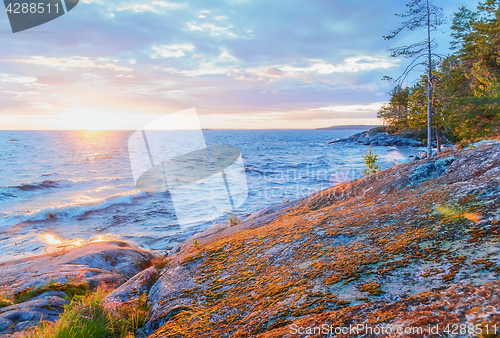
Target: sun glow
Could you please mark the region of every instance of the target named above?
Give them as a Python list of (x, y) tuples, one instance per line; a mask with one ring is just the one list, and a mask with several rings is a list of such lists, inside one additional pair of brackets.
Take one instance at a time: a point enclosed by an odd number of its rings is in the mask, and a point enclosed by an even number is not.
[(88, 240), (86, 240), (79, 238), (71, 240), (65, 241), (58, 238), (55, 235), (47, 233), (42, 236), (42, 240), (51, 246), (56, 246), (57, 248), (66, 247), (80, 247), (86, 244), (93, 243), (107, 242), (116, 239), (111, 236), (105, 235), (99, 235), (95, 236)]
[(62, 244), (62, 241), (56, 238), (54, 235), (50, 234), (46, 234), (42, 236), (44, 237), (44, 239), (47, 244), (54, 245), (58, 245)]
[(105, 239), (104, 239), (102, 235), (98, 235), (96, 239), (92, 240), (91, 243), (101, 242), (105, 242), (109, 240)]
[(83, 245), (86, 244), (86, 241), (82, 239), (78, 239), (68, 244), (70, 246), (78, 247)]
[(104, 130), (88, 129), (80, 129), (82, 130), (77, 130), (77, 131), (81, 136), (84, 139), (93, 139), (102, 137), (107, 136), (109, 135), (109, 131)]

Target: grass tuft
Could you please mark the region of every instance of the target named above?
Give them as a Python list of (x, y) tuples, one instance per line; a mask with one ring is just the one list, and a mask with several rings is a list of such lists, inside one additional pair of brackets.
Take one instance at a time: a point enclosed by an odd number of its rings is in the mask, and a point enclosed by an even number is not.
[(117, 302), (104, 302), (106, 294), (111, 290), (100, 287), (96, 292), (90, 293), (78, 300), (74, 299), (71, 303), (65, 306), (65, 309), (58, 321), (54, 322), (41, 322), (39, 326), (26, 332), (24, 337), (31, 338), (86, 338), (90, 337), (97, 338), (130, 338), (134, 337), (137, 330), (143, 326), (148, 317), (149, 309), (147, 305), (147, 295), (143, 294), (139, 297), (138, 301), (125, 303)]
[(235, 226), (241, 222), (241, 219), (233, 212), (230, 213), (226, 212), (228, 218), (231, 225), (234, 226)]
[(38, 296), (44, 293), (52, 291), (58, 291), (66, 293), (67, 295), (66, 299), (69, 300), (78, 299), (90, 293), (90, 288), (86, 282), (81, 283), (79, 284), (67, 283), (63, 285), (62, 283), (56, 283), (52, 280), (45, 285), (37, 288), (30, 288), (17, 293), (14, 296), (13, 304), (17, 304), (25, 302)]
[(14, 297), (10, 295), (5, 291), (4, 290), (0, 290), (0, 309), (4, 307), (5, 307), (9, 306), (13, 304)]
[(161, 272), (163, 269), (168, 263), (167, 257), (165, 256), (160, 256), (162, 257), (157, 257), (151, 260), (151, 262), (155, 269), (159, 272)]

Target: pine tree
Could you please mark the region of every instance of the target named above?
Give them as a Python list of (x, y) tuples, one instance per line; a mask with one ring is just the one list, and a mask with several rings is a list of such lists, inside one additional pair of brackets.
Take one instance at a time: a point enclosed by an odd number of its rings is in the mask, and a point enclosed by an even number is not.
[(432, 4), (430, 0), (410, 0), (406, 5), (407, 9), (405, 13), (401, 14), (396, 14), (405, 19), (396, 30), (393, 31), (383, 39), (389, 40), (394, 38), (405, 30), (413, 31), (422, 29), (426, 29), (426, 37), (420, 41), (415, 43), (390, 49), (392, 57), (397, 57), (402, 56), (413, 60), (401, 76), (397, 80), (398, 83), (406, 78), (409, 72), (419, 66), (425, 66), (427, 75), (427, 118), (428, 140), (427, 148), (428, 156), (432, 156), (432, 147), (431, 143), (432, 139), (432, 80), (434, 59), (442, 57), (433, 52), (436, 45), (431, 35), (440, 25), (444, 23), (444, 17), (442, 13), (442, 9)]
[(363, 158), (367, 168), (362, 171), (365, 176), (368, 175), (374, 174), (380, 171), (380, 166), (376, 164), (379, 159), (379, 155), (374, 153), (373, 152), (371, 145), (369, 149), (363, 156)]
[(391, 98), (389, 103), (381, 108), (378, 113), (377, 117), (384, 120), (391, 127), (391, 130), (396, 131), (406, 130), (408, 127), (408, 121), (410, 117), (409, 103), (410, 87), (402, 88), (399, 84), (391, 91)]

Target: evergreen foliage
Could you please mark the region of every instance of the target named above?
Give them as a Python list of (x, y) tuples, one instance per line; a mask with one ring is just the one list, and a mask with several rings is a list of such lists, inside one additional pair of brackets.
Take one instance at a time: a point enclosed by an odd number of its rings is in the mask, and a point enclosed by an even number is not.
[(369, 149), (363, 156), (363, 158), (367, 168), (362, 171), (365, 176), (369, 175), (374, 174), (380, 171), (380, 167), (377, 163), (379, 159), (379, 155), (373, 152), (371, 145)]
[[(432, 88), (431, 94), (433, 138), (440, 143), (443, 137), (452, 142), (468, 142), (487, 137), (498, 137), (500, 132), (500, 0), (488, 0), (479, 4), (475, 12), (463, 6), (453, 15), (451, 27), (453, 40), (450, 47), (452, 53), (436, 62), (431, 78)], [(382, 107), (378, 114), (390, 127), (391, 132), (420, 131), (427, 127), (428, 92), (429, 76), (423, 73), (418, 81), (404, 88), (398, 83), (391, 93), (391, 99), (388, 105)]]

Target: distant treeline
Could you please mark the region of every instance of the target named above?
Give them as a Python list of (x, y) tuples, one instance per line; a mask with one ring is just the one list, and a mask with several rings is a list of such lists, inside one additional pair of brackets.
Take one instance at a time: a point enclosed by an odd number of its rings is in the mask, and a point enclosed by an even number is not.
[[(432, 119), (433, 131), (440, 140), (443, 136), (452, 142), (464, 142), (485, 137), (498, 136), (500, 131), (500, 0), (488, 0), (484, 3), (480, 3), (475, 12), (462, 6), (454, 16), (452, 22), (452, 32), (451, 55), (442, 58), (435, 64), (431, 81), (433, 85), (433, 104)], [(428, 76), (423, 74), (416, 83), (408, 88), (398, 85), (392, 90), (390, 103), (382, 107), (377, 115), (388, 125), (391, 132), (414, 131), (424, 131), (427, 127), (427, 92)]]

